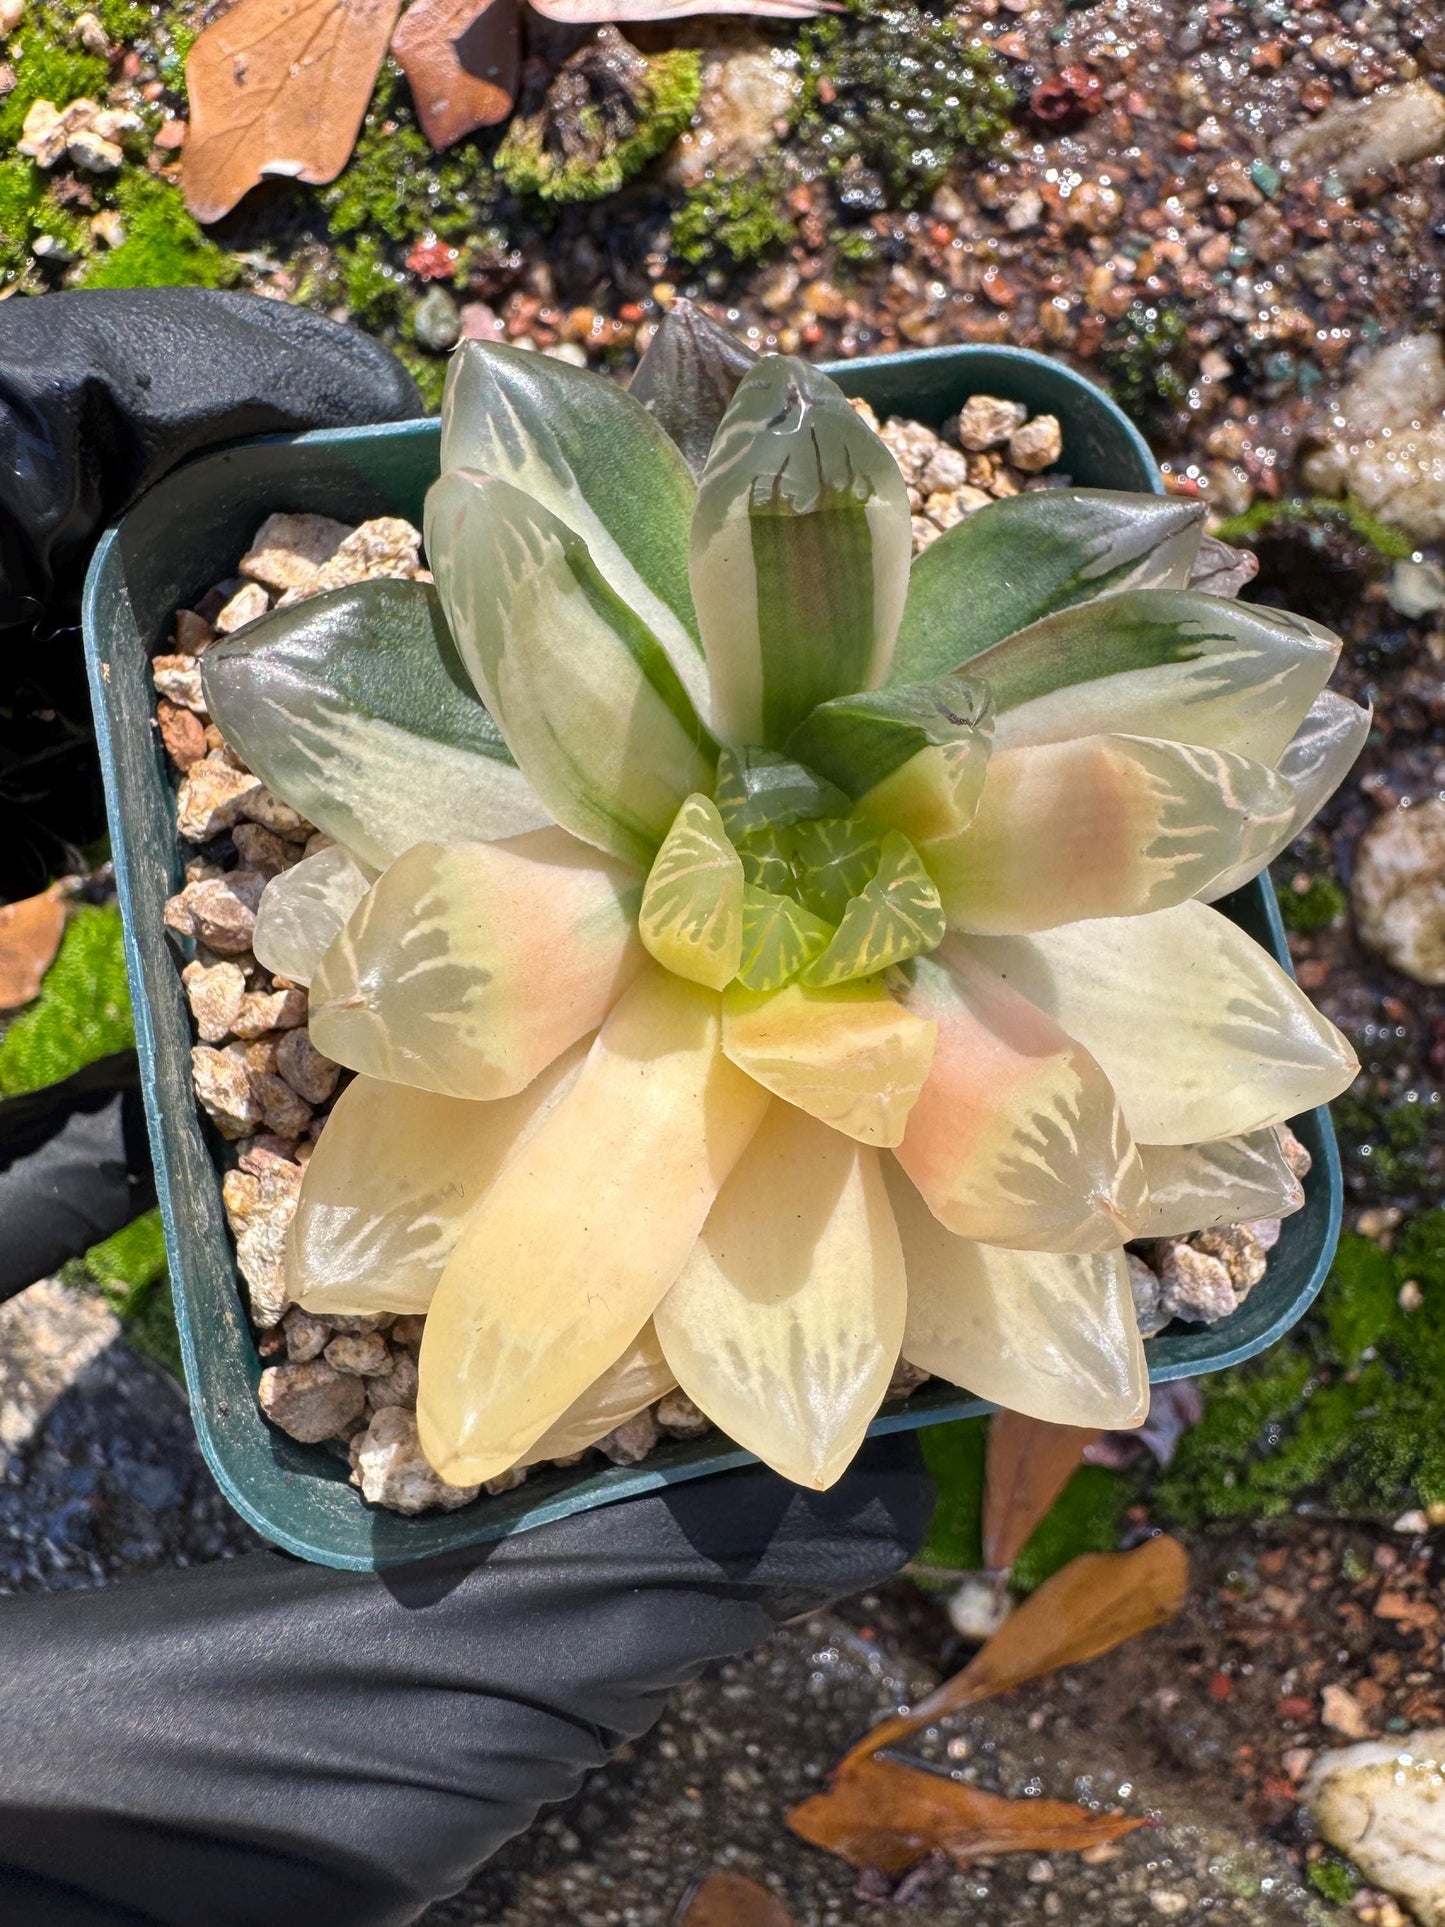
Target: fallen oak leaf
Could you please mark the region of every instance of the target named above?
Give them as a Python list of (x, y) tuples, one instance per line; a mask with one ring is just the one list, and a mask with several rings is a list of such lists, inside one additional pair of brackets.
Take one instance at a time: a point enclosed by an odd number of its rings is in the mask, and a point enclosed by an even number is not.
[(520, 68), (520, 0), (415, 0), (399, 21), (392, 39), (392, 52), (406, 75), (420, 124), (432, 147), (439, 152), (474, 130), (504, 122), (514, 105)]
[(675, 1927), (795, 1927), (791, 1914), (769, 1890), (747, 1876), (728, 1870), (715, 1870), (687, 1895)]
[(198, 36), (185, 65), (192, 112), (181, 165), (186, 206), (199, 221), (213, 222), (228, 212), (265, 176), (287, 176), (315, 185), (334, 180), (353, 150), (396, 19), (401, 0), (242, 0)]
[(982, 1543), (985, 1567), (1000, 1572), (1011, 1565), (1083, 1459), (1085, 1448), (1102, 1437), (1100, 1430), (1054, 1424), (1002, 1409), (990, 1421), (987, 1449)]
[(1114, 1841), (1145, 1824), (1140, 1817), (1095, 1814), (1072, 1803), (1034, 1798), (1010, 1799), (911, 1764), (871, 1757), (859, 1760), (826, 1791), (809, 1797), (786, 1814), (787, 1825), (799, 1837), (862, 1868), (871, 1867), (889, 1875), (900, 1875), (929, 1855), (940, 1851), (961, 1866), (985, 1854), (1071, 1852)]
[(865, 1759), (952, 1712), (1003, 1693), (1044, 1674), (1091, 1659), (1173, 1617), (1183, 1605), (1188, 1583), (1188, 1558), (1178, 1540), (1160, 1534), (1129, 1552), (1080, 1555), (1045, 1582), (1012, 1614), (959, 1674), (942, 1684), (907, 1713), (889, 1717), (870, 1730), (844, 1758), (835, 1774), (840, 1779)]
[(32, 1001), (39, 994), (44, 976), (55, 957), (65, 928), (66, 912), (63, 897), (54, 885), (44, 893), (0, 907), (0, 1011), (12, 1011)]

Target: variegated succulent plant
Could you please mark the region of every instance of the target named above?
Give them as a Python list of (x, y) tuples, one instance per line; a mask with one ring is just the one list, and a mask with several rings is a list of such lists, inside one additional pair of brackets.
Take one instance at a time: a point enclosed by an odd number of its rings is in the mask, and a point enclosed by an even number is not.
[(1060, 1422), (1115, 1428), (1142, 1420), (1148, 1387), (1122, 1250), (1127, 1240), (1289, 1212), (1301, 1199), (1272, 1127), (1343, 1090), (1356, 1069), (1349, 1047), (1272, 959), (1211, 903), (1259, 873), (1342, 779), (1369, 721), (1326, 686), (1339, 643), (1315, 623), (1198, 589), (1202, 511), (1180, 500), (1066, 489), (1034, 491), (978, 511), (910, 562), (910, 503), (892, 455), (830, 380), (797, 359), (742, 357), (690, 319), (666, 330), (631, 389), (533, 353), (467, 343), (453, 360), (425, 536), (436, 584), (367, 583), (276, 614), (205, 657), (206, 701), (223, 731), (270, 786), (336, 840), (268, 886), (255, 936), (264, 963), (310, 985), (313, 1041), (355, 1072), (309, 1162), (286, 1259), (292, 1297), (319, 1313), (426, 1312), (418, 1419), (430, 1462), (458, 1486), (582, 1447), (677, 1383), (724, 1432), (798, 1483), (826, 1487), (847, 1466), (902, 1359), (1006, 1406)]

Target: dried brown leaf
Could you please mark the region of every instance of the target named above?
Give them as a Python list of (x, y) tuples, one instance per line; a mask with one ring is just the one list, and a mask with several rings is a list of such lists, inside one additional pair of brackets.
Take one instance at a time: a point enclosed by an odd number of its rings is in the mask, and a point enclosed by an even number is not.
[(43, 978), (57, 952), (65, 924), (65, 903), (54, 886), (39, 895), (0, 907), (0, 1011), (12, 1011), (33, 1000), (39, 992)]
[(1067, 1852), (1111, 1842), (1145, 1824), (1142, 1819), (1119, 1815), (1097, 1815), (1071, 1803), (1040, 1799), (1010, 1799), (923, 1769), (890, 1760), (864, 1758), (849, 1766), (829, 1789), (804, 1801), (787, 1815), (787, 1824), (799, 1837), (860, 1867), (870, 1867), (898, 1876), (932, 1853), (941, 1852), (961, 1865), (986, 1854)]
[(414, 0), (399, 22), (392, 40), (392, 52), (405, 72), (424, 133), (434, 149), (440, 151), (472, 131), (503, 122), (513, 110), (519, 72), (521, 0)]
[(792, 1916), (779, 1900), (761, 1884), (741, 1874), (726, 1870), (718, 1870), (711, 1873), (691, 1894), (678, 1917), (677, 1927), (794, 1927)]
[(553, 20), (578, 26), (615, 22), (664, 22), (696, 15), (744, 14), (765, 17), (801, 18), (836, 9), (831, 0), (531, 0), (535, 10)]
[(984, 1564), (992, 1571), (1008, 1568), (1082, 1461), (1085, 1448), (1103, 1435), (1099, 1430), (1052, 1424), (1009, 1411), (998, 1411), (989, 1423), (983, 1525)]
[(187, 206), (201, 222), (219, 220), (265, 175), (288, 176), (316, 185), (335, 179), (352, 152), (397, 16), (399, 0), (241, 0), (200, 34), (185, 66), (192, 113), (181, 168)]
[(847, 1755), (838, 1770), (841, 1775), (861, 1759), (966, 1706), (1002, 1694), (1033, 1678), (1091, 1659), (1173, 1617), (1185, 1601), (1188, 1577), (1187, 1557), (1178, 1540), (1160, 1534), (1130, 1552), (1081, 1555), (1044, 1583), (1018, 1608), (961, 1672), (938, 1688), (907, 1713), (890, 1717), (872, 1729)]

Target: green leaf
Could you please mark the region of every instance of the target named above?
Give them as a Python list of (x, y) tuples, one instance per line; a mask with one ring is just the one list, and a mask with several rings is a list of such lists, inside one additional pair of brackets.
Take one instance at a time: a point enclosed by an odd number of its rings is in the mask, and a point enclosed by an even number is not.
[(685, 796), (713, 788), (712, 743), (659, 639), (606, 582), (581, 538), (531, 496), (495, 478), (453, 470), (432, 487), (426, 503), (426, 546), (463, 660), (489, 705), (514, 755), (557, 822), (588, 842), (648, 869)]
[(1341, 647), (1334, 633), (1300, 615), (1192, 591), (1152, 589), (1126, 592), (1050, 617), (970, 660), (969, 675), (985, 686), (995, 706), (997, 748), (1058, 741), (1094, 733), (1125, 733), (1231, 750), (1272, 765), (1279, 759), (1331, 673)]
[(986, 696), (977, 685), (949, 675), (927, 684), (906, 685), (837, 698), (816, 708), (794, 733), (788, 748), (860, 800), (860, 814), (924, 839), (955, 834), (971, 821), (982, 791), (992, 731)]
[(747, 990), (770, 993), (790, 982), (826, 949), (833, 933), (829, 925), (789, 897), (746, 883), (743, 892), (743, 940), (737, 978)]
[(830, 380), (796, 358), (769, 356), (744, 376), (718, 431), (701, 481), (692, 531), (691, 579), (708, 665), (716, 730), (728, 743), (782, 745), (805, 714), (832, 695), (878, 685), (887, 674), (906, 592), (911, 526), (906, 490), (894, 459)]
[(736, 976), (744, 940), (744, 885), (742, 864), (728, 838), (715, 803), (697, 793), (684, 801), (658, 852), (643, 892), (639, 926), (642, 942), (657, 962), (678, 976), (720, 990)]
[(690, 301), (679, 298), (663, 318), (636, 369), (627, 392), (647, 410), (679, 448), (694, 476), (702, 475), (715, 433), (742, 377), (757, 360), (757, 355)]
[(380, 867), (424, 837), (484, 840), (523, 833), (551, 819), (514, 763), (498, 729), (470, 684), (432, 587), (409, 581), (376, 580), (334, 591), (272, 614), (237, 636), (211, 645), (201, 663), (206, 705), (230, 744), (276, 794), (367, 862)]
[(890, 679), (897, 684), (926, 681), (959, 667), (986, 648), (1060, 610), (1127, 587), (1184, 587), (1198, 548), (1204, 516), (1202, 505), (1166, 498), (1109, 491), (1052, 489), (1029, 492), (991, 505), (966, 518), (926, 549), (914, 564)]
[(809, 769), (775, 751), (754, 747), (738, 749), (724, 746), (719, 755), (714, 799), (729, 837), (735, 844), (762, 831), (784, 829), (802, 819), (846, 814), (849, 798)]
[(910, 841), (897, 831), (883, 837), (877, 873), (849, 903), (828, 948), (803, 972), (802, 983), (811, 988), (826, 988), (878, 973), (893, 965), (935, 949), (943, 938), (947, 925), (937, 889)]
[(602, 578), (658, 638), (699, 705), (705, 698), (706, 679), (688, 580), (688, 535), (696, 488), (681, 452), (638, 400), (613, 380), (542, 354), (495, 343), (464, 342), (451, 357), (442, 412), (441, 470), (470, 469), (498, 478), (531, 496), (584, 541)]
[(841, 920), (849, 901), (864, 889), (879, 868), (883, 839), (872, 828), (848, 819), (826, 819), (801, 823), (792, 830), (798, 895), (805, 905), (834, 926)]
[(750, 884), (768, 891), (789, 894), (794, 884), (793, 839), (789, 831), (761, 830), (738, 846), (745, 879)]

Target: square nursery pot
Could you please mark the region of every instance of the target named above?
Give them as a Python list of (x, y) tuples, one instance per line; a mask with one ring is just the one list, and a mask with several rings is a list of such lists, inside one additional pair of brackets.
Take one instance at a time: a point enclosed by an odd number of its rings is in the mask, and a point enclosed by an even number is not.
[[(187, 1385), (199, 1442), (218, 1484), (239, 1513), (265, 1538), (310, 1561), (347, 1569), (381, 1568), (517, 1532), (575, 1512), (747, 1463), (751, 1456), (720, 1437), (664, 1444), (641, 1466), (535, 1472), (522, 1488), (448, 1513), (408, 1518), (367, 1506), (330, 1450), (295, 1443), (264, 1420), (254, 1397), (261, 1367), (242, 1301), (221, 1195), (217, 1148), (193, 1098), (190, 1071), (191, 1028), (173, 943), (162, 922), (164, 900), (180, 887), (182, 866), (170, 780), (155, 729), (149, 661), (174, 612), (232, 570), (258, 524), (271, 510), (314, 511), (351, 521), (392, 513), (421, 524), (423, 498), (438, 469), (439, 422), (429, 421), (258, 439), (201, 456), (151, 490), (100, 542), (86, 584), (84, 632), (149, 1127)], [(1159, 492), (1159, 473), (1142, 438), (1101, 390), (1060, 364), (1024, 350), (962, 345), (878, 357), (831, 369), (847, 393), (866, 397), (881, 416), (899, 413), (938, 426), (973, 393), (995, 393), (1061, 419), (1067, 472), (1077, 484)], [(1304, 1313), (1331, 1264), (1341, 1213), (1341, 1169), (1326, 1109), (1292, 1120), (1314, 1160), (1303, 1210), (1287, 1220), (1265, 1278), (1235, 1315), (1213, 1327), (1175, 1326), (1147, 1342), (1151, 1377), (1156, 1382), (1209, 1372), (1259, 1353)], [(873, 1432), (917, 1428), (988, 1409), (965, 1393), (935, 1383), (877, 1417)], [(1286, 942), (1272, 892), (1262, 879), (1221, 906), (1288, 968)]]

